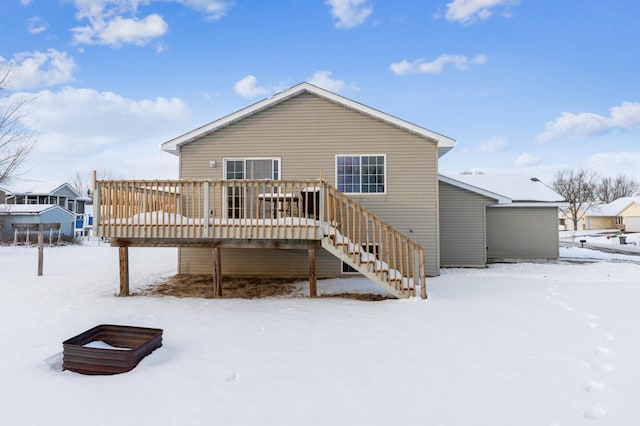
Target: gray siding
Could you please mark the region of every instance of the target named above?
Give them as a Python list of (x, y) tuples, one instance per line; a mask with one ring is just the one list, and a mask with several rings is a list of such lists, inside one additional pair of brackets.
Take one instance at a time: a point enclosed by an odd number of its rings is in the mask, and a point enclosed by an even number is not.
[(487, 257), (494, 260), (507, 258), (528, 259), (556, 259), (559, 255), (559, 238), (557, 220), (557, 208), (551, 207), (525, 207), (503, 208), (487, 208)]
[(486, 266), (485, 214), (486, 204), (495, 204), (496, 200), (462, 189), (440, 181), (440, 254), (442, 267), (482, 267)]
[[(438, 200), (437, 151), (435, 142), (311, 94), (303, 93), (183, 146), (180, 155), (180, 179), (223, 179), (223, 159), (228, 158), (255, 157), (280, 157), (282, 161), (282, 179), (302, 179), (322, 177), (331, 183), (335, 182), (335, 154), (387, 154), (387, 193), (352, 197), (425, 247), (427, 275), (437, 275), (439, 263), (438, 246)], [(291, 253), (274, 251), (274, 253), (256, 253), (251, 260), (256, 263), (256, 273), (270, 273), (275, 270), (284, 276), (299, 273), (302, 265), (291, 261)], [(208, 273), (210, 268), (209, 251), (180, 250), (179, 270)], [(240, 253), (228, 252), (223, 259), (223, 274), (243, 274), (247, 267), (247, 250)], [(324, 276), (336, 275), (340, 269), (340, 261), (329, 259), (318, 263), (318, 274)], [(217, 168), (209, 168), (209, 160), (217, 160)], [(306, 269), (306, 253), (303, 261)], [(270, 260), (265, 263), (260, 258)]]

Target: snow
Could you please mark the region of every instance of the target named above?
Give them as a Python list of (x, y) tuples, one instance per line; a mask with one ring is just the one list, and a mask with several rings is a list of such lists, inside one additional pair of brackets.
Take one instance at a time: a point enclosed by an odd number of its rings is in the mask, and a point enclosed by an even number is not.
[(562, 196), (557, 193), (551, 188), (538, 179), (525, 176), (483, 175), (460, 174), (458, 175), (450, 175), (449, 178), (461, 182), (510, 198), (513, 202), (524, 201), (553, 202), (560, 202), (564, 201)]
[[(640, 344), (637, 332), (640, 264), (593, 259), (595, 251), (577, 248), (563, 249), (581, 262), (497, 264), (485, 269), (448, 269), (428, 281), (429, 298), (367, 302), (336, 298), (208, 299), (136, 296), (125, 298), (115, 297), (118, 286), (118, 250), (92, 240), (82, 245), (45, 248), (44, 276), (36, 277), (37, 249), (33, 247), (0, 247), (0, 334), (4, 340), (0, 354), (0, 381), (3, 391), (0, 425), (94, 424), (223, 425), (275, 424), (282, 425), (589, 425), (628, 425), (637, 423), (636, 405), (640, 397)], [(61, 369), (62, 341), (103, 323), (163, 328), (163, 344), (130, 372), (112, 376), (86, 376)], [(164, 248), (130, 248), (131, 288), (140, 288), (176, 273), (176, 250)], [(319, 280), (319, 292), (380, 291), (364, 278)], [(299, 283), (300, 293), (307, 291), (308, 283)]]

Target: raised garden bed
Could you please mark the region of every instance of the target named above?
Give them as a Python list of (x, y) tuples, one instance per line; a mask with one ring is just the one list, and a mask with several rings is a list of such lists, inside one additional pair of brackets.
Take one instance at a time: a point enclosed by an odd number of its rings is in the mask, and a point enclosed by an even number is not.
[(83, 374), (96, 375), (106, 375), (122, 373), (132, 370), (143, 358), (162, 345), (162, 329), (103, 324), (99, 325), (63, 342), (63, 370), (69, 370)]

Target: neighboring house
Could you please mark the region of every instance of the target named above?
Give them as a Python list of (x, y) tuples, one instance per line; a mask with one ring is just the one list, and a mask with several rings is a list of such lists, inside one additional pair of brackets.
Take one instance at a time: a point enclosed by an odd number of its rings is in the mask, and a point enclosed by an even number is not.
[(618, 229), (627, 232), (640, 232), (640, 197), (625, 197), (612, 201), (611, 203), (594, 205), (587, 209), (584, 215), (584, 229), (588, 230), (611, 229)]
[(0, 186), (0, 201), (5, 204), (10, 205), (30, 205), (47, 206), (56, 205), (61, 207), (74, 215), (75, 228), (77, 232), (85, 231), (91, 221), (90, 215), (87, 208), (87, 204), (91, 202), (91, 198), (79, 193), (73, 186), (68, 183), (57, 182), (33, 179), (17, 178), (10, 181)]
[(538, 180), (522, 176), (481, 175), (460, 175), (449, 177), (440, 175), (440, 224), (441, 240), (440, 245), (441, 267), (483, 267), (489, 262), (505, 259), (556, 259), (559, 255), (558, 208), (564, 205), (562, 196), (558, 194)]
[(61, 235), (67, 237), (74, 237), (75, 214), (64, 208), (58, 205), (52, 204), (2, 204), (0, 207), (0, 240), (4, 241), (13, 240), (17, 228), (20, 233), (28, 228), (32, 231), (37, 229), (37, 224), (42, 224), (59, 225), (59, 230)]
[(14, 179), (0, 186), (0, 202), (8, 204), (31, 204), (42, 205), (53, 204), (58, 205), (70, 211), (75, 214), (84, 214), (85, 210), (85, 203), (90, 202), (92, 199), (79, 193), (71, 184), (65, 183), (32, 179), (20, 179)]

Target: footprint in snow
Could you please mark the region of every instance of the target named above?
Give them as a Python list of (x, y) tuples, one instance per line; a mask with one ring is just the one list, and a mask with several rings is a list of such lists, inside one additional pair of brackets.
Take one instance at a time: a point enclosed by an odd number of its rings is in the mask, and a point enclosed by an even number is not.
[(587, 392), (603, 392), (607, 390), (607, 388), (606, 384), (598, 382), (592, 381), (590, 381), (586, 383), (584, 387)]
[(234, 372), (225, 378), (225, 382), (229, 383), (234, 381), (239, 377), (239, 373), (238, 372)]
[(598, 355), (607, 356), (612, 356), (616, 354), (616, 351), (613, 349), (601, 346), (596, 346), (598, 347), (594, 348), (594, 352)]
[(607, 411), (606, 406), (601, 402), (596, 402), (593, 406), (585, 407), (583, 413), (584, 413), (584, 417), (591, 420), (595, 420), (601, 418), (605, 416)]

